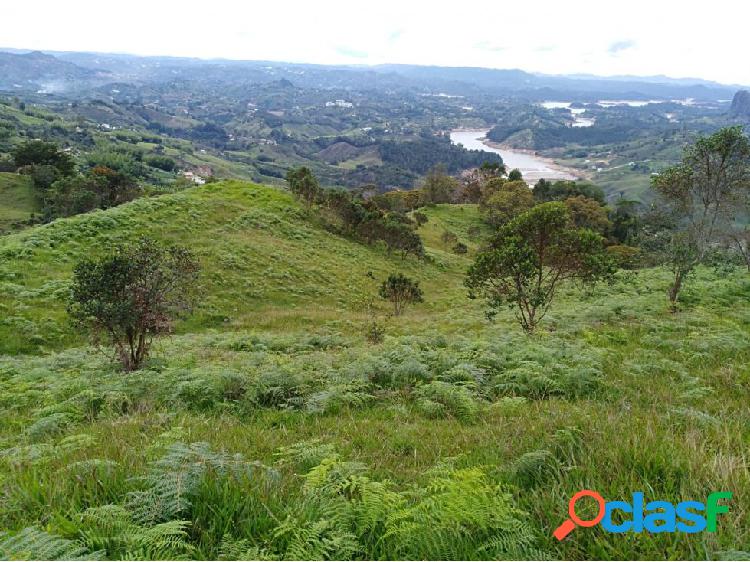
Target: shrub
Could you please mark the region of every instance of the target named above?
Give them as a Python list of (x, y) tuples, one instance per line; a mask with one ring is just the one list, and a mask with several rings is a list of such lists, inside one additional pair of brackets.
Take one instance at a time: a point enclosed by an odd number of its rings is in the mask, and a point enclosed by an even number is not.
[(458, 241), (457, 235), (454, 233), (446, 230), (442, 233), (441, 237), (441, 241), (447, 246), (454, 244)]
[(396, 274), (392, 274), (382, 283), (379, 292), (382, 299), (392, 301), (394, 308), (394, 315), (399, 316), (408, 304), (423, 302), (423, 293), (419, 286), (419, 282), (413, 280), (400, 273)]
[(613, 257), (618, 266), (623, 269), (633, 269), (636, 265), (636, 260), (640, 249), (630, 246), (618, 244), (616, 245), (612, 245), (607, 247), (608, 254)]
[(317, 179), (309, 168), (303, 166), (289, 171), (286, 176), (289, 187), (292, 193), (304, 202), (305, 206), (309, 209), (320, 194), (321, 190)]
[(453, 246), (452, 251), (457, 254), (466, 254), (468, 251), (468, 247), (462, 242), (458, 242)]
[(371, 320), (367, 325), (365, 331), (365, 338), (369, 343), (374, 344), (379, 344), (383, 342), (385, 335), (386, 330), (385, 325), (380, 322), (376, 320)]

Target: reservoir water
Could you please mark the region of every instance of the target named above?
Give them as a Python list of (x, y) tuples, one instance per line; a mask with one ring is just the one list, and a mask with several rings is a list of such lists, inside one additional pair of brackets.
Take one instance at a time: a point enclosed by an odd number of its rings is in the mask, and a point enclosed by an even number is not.
[(499, 154), (502, 158), (507, 170), (518, 169), (522, 172), (525, 181), (532, 185), (542, 178), (550, 180), (569, 179), (578, 179), (573, 170), (567, 170), (557, 166), (549, 160), (542, 158), (530, 153), (495, 147), (485, 144), (487, 130), (458, 130), (451, 132), (450, 137), (453, 144), (460, 144), (470, 150), (482, 150)]

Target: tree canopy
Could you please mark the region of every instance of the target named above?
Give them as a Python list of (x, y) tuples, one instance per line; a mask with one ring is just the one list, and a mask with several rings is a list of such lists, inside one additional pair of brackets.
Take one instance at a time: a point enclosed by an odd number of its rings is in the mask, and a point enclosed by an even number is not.
[(149, 239), (143, 239), (135, 244), (121, 247), (111, 254), (100, 258), (84, 260), (75, 267), (68, 312), (78, 325), (90, 329), (98, 342), (106, 341), (113, 347), (125, 370), (137, 370), (148, 356), (153, 338), (170, 331), (176, 318), (191, 308), (195, 295), (195, 285), (199, 269), (198, 263), (187, 249), (175, 246), (163, 247)]
[(740, 126), (722, 128), (711, 135), (699, 137), (695, 144), (685, 149), (681, 163), (667, 169), (652, 179), (652, 186), (671, 212), (678, 227), (672, 234), (666, 257), (674, 275), (668, 292), (671, 305), (675, 308), (684, 280), (697, 265), (704, 261), (710, 249), (733, 228), (733, 221), (738, 214), (747, 213), (750, 188), (750, 142)]
[(610, 277), (615, 271), (614, 261), (605, 251), (603, 238), (592, 230), (576, 228), (565, 205), (556, 201), (535, 206), (501, 228), (485, 250), (480, 252), (468, 272), (466, 283), (472, 296), (477, 293), (486, 298), (489, 307), (488, 316), (492, 317), (503, 306), (514, 308), (522, 328), (528, 333), (533, 332), (548, 310), (561, 283), (570, 279), (587, 285)]

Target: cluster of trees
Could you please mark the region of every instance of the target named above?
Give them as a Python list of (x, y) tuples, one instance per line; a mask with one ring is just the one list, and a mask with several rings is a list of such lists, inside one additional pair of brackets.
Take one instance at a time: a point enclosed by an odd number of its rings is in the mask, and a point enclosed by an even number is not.
[(750, 216), (750, 142), (740, 127), (728, 127), (708, 136), (702, 136), (684, 152), (682, 162), (653, 178), (652, 186), (659, 196), (657, 203), (647, 213), (639, 213), (634, 203), (621, 201), (612, 209), (605, 206), (603, 193), (593, 185), (574, 182), (538, 182), (532, 190), (501, 176), (486, 178), (478, 192), (489, 223), (496, 227), (496, 234), (478, 255), (468, 274), (466, 283), (473, 295), (480, 294), (487, 299), (490, 316), (505, 304), (513, 307), (524, 330), (532, 333), (547, 311), (561, 282), (569, 279), (588, 285), (611, 277), (618, 265), (629, 262), (636, 252), (642, 251), (649, 256), (648, 265), (666, 264), (674, 276), (667, 293), (671, 308), (676, 311), (678, 297), (685, 282), (698, 265), (717, 261), (736, 261), (738, 255), (750, 271), (748, 227)]
[(378, 148), (382, 159), (385, 163), (420, 174), (424, 174), (438, 164), (444, 165), (448, 171), (454, 173), (464, 169), (479, 166), (484, 162), (502, 164), (502, 160), (499, 155), (488, 152), (467, 150), (452, 143), (448, 137), (424, 135), (415, 140), (402, 142), (394, 141), (383, 141), (379, 143)]
[(37, 140), (32, 140), (19, 145), (12, 152), (15, 166), (19, 172), (30, 176), (42, 205), (42, 219), (46, 221), (90, 211), (96, 209), (104, 209), (118, 205), (138, 197), (142, 191), (133, 177), (126, 173), (101, 164), (93, 165), (82, 173), (77, 173), (75, 161), (70, 154), (60, 149), (56, 144)]
[(380, 242), (384, 243), (388, 251), (398, 251), (404, 257), (410, 254), (420, 257), (424, 257), (424, 248), (421, 239), (416, 231), (417, 223), (402, 212), (384, 210), (373, 201), (364, 199), (351, 192), (338, 189), (322, 189), (310, 168), (302, 167), (288, 171), (287, 180), (290, 189), (310, 212), (315, 206), (320, 217), (326, 220), (327, 225), (346, 235), (369, 244)]
[(491, 174), (479, 170), (470, 175), (465, 182), (465, 193), (470, 200), (478, 202), (486, 222), (494, 228), (500, 228), (522, 214), (540, 204), (558, 201), (565, 205), (573, 225), (579, 228), (586, 228), (604, 237), (609, 251), (618, 257), (621, 265), (629, 265), (638, 250), (633, 247), (642, 222), (640, 215), (639, 203), (622, 200), (610, 207), (605, 203), (604, 191), (591, 183), (563, 180), (552, 182), (543, 179), (538, 181), (532, 189), (513, 170), (507, 177), (499, 172)]
[(75, 174), (75, 162), (70, 154), (62, 150), (55, 144), (37, 140), (33, 140), (19, 145), (13, 149), (11, 155), (14, 161), (14, 166), (19, 172), (30, 176), (36, 187), (43, 190), (48, 188), (60, 178)]

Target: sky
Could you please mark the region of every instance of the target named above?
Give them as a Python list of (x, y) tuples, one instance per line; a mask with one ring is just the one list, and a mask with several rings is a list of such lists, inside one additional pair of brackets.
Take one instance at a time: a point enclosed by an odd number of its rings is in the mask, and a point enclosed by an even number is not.
[(338, 64), (370, 64), (397, 63), (518, 69), (551, 74), (577, 74), (693, 77), (734, 84), (750, 84), (750, 65), (747, 61), (747, 27), (750, 5), (742, 0), (713, 0), (709, 3), (686, 0), (554, 1), (522, 0), (441, 1), (379, 0), (366, 2), (331, 0), (306, 1), (188, 0), (26, 0), (22, 2), (4, 2), (0, 10), (0, 47), (46, 50), (91, 51), (157, 55)]

